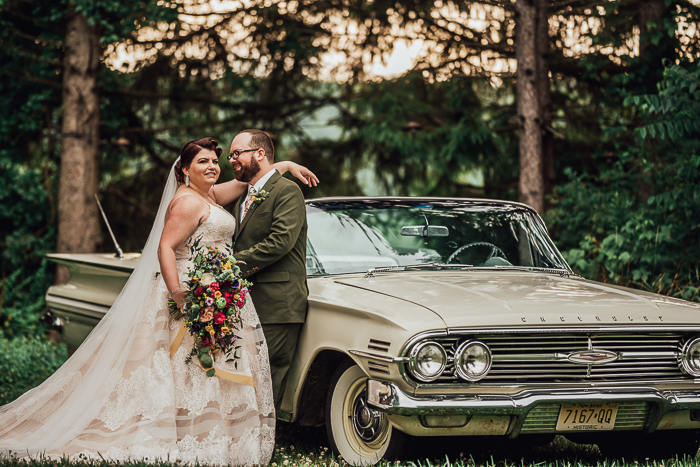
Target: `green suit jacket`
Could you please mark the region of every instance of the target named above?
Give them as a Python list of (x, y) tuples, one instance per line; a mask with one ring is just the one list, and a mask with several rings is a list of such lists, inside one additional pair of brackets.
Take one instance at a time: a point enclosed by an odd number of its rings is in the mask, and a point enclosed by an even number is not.
[(240, 220), (240, 207), (246, 198), (247, 193), (237, 200), (233, 208), (233, 214), (236, 220), (236, 230), (233, 238), (235, 259), (247, 263), (241, 266), (242, 276), (253, 283), (250, 293), (262, 324), (303, 323), (306, 317), (308, 292), (305, 263), (306, 258), (307, 226), (305, 203), (301, 190), (295, 183), (282, 177), (279, 173), (274, 173), (262, 189), (269, 193), (266, 198), (250, 208), (243, 220)]

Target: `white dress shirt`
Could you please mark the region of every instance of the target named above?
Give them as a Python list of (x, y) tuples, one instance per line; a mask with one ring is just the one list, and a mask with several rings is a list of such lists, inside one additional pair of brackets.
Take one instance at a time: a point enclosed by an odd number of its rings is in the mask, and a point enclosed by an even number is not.
[(266, 174), (259, 180), (253, 185), (248, 185), (248, 193), (246, 197), (241, 204), (240, 209), (239, 215), (239, 219), (243, 220), (243, 213), (245, 209), (245, 205), (247, 200), (251, 195), (252, 190), (260, 191), (276, 171), (274, 168)]

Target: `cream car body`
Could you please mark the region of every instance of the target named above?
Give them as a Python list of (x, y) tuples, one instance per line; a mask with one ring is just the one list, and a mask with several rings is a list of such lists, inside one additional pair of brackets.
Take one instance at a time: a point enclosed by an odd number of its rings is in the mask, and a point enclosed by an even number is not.
[[(541, 218), (527, 207), (516, 203), (475, 200), (388, 198), (308, 200), (309, 248), (307, 255), (309, 310), (292, 365), (279, 418), (304, 425), (326, 424), (333, 449), (352, 463), (367, 464), (402, 453), (407, 436), (521, 436), (562, 434), (577, 441), (596, 442), (608, 453), (623, 453), (630, 437), (649, 437), (649, 446), (663, 444), (667, 451), (650, 449), (649, 454), (697, 450), (700, 425), (700, 342), (700, 304), (586, 280), (573, 274), (547, 236)], [(48, 307), (62, 320), (65, 340), (75, 347), (118, 294), (137, 258), (117, 259), (100, 255), (49, 255), (71, 269), (71, 282), (48, 289)], [(481, 249), (485, 252), (480, 264), (462, 264), (459, 256)], [(472, 242), (460, 241), (462, 230), (472, 228), (481, 236)], [(438, 371), (438, 376), (421, 374), (423, 366)], [(417, 363), (426, 348), (427, 362)], [(503, 231), (493, 236), (488, 229)]]

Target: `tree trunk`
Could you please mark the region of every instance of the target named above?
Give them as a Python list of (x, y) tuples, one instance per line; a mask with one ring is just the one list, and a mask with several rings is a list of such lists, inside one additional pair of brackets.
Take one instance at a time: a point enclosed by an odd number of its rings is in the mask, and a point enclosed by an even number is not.
[(549, 73), (550, 52), (549, 43), (549, 10), (550, 2), (546, 0), (538, 0), (537, 11), (537, 24), (536, 41), (538, 62), (537, 67), (538, 99), (539, 99), (542, 122), (542, 155), (544, 190), (544, 194), (548, 195), (552, 193), (556, 177), (554, 166), (553, 144), (552, 121), (552, 106)]
[(537, 0), (517, 0), (515, 4), (516, 26), (516, 49), (517, 71), (516, 83), (517, 95), (517, 107), (519, 127), (519, 155), (520, 159), (519, 200), (541, 213), (544, 209), (544, 183), (543, 179), (541, 113), (539, 107), (537, 75), (538, 70), (537, 63), (538, 56), (536, 47), (537, 17)]
[[(99, 37), (95, 27), (88, 25), (86, 18), (81, 14), (73, 13), (68, 19), (65, 43), (65, 55), (63, 61), (63, 105), (61, 163), (59, 179), (57, 253), (75, 253), (94, 252), (99, 238), (99, 220), (94, 196), (98, 187), (99, 127), (100, 112), (97, 88), (97, 78), (100, 61)], [(61, 266), (57, 271), (56, 283), (68, 281), (68, 271)]]
[[(660, 20), (665, 9), (664, 0), (643, 0), (640, 4), (638, 16), (638, 22), (640, 29), (640, 36), (646, 35), (649, 31), (648, 24), (650, 22), (656, 22)], [(646, 57), (646, 49), (651, 45), (651, 41), (647, 38), (640, 40), (639, 49), (639, 53), (642, 58)]]

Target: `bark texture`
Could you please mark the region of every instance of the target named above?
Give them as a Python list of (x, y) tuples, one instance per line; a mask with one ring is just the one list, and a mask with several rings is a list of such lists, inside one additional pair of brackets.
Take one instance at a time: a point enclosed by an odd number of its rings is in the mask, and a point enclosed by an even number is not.
[[(63, 105), (61, 163), (59, 179), (57, 253), (75, 253), (94, 252), (99, 238), (99, 219), (94, 197), (98, 187), (99, 127), (100, 112), (97, 85), (100, 51), (98, 34), (95, 28), (89, 25), (83, 14), (74, 14), (68, 19), (65, 43), (65, 54), (63, 62)], [(66, 268), (58, 267), (56, 282), (61, 283), (69, 279)]]
[(546, 0), (537, 0), (537, 18), (536, 45), (538, 57), (537, 68), (537, 78), (538, 94), (542, 123), (542, 155), (544, 190), (544, 194), (551, 194), (556, 181), (554, 164), (552, 122), (552, 105), (549, 72), (550, 66), (549, 21), (550, 2)]
[[(656, 22), (660, 20), (665, 10), (664, 0), (645, 0), (640, 2), (640, 6), (638, 16), (638, 22), (640, 29), (640, 35), (643, 36), (650, 32), (648, 26), (650, 22)], [(641, 58), (646, 58), (646, 49), (653, 45), (649, 39), (640, 40), (639, 51)]]
[(542, 156), (542, 124), (537, 79), (538, 75), (537, 30), (537, 0), (516, 0), (515, 5), (516, 22), (517, 96), (517, 107), (519, 127), (519, 155), (520, 159), (519, 200), (541, 213), (544, 211), (544, 188)]

